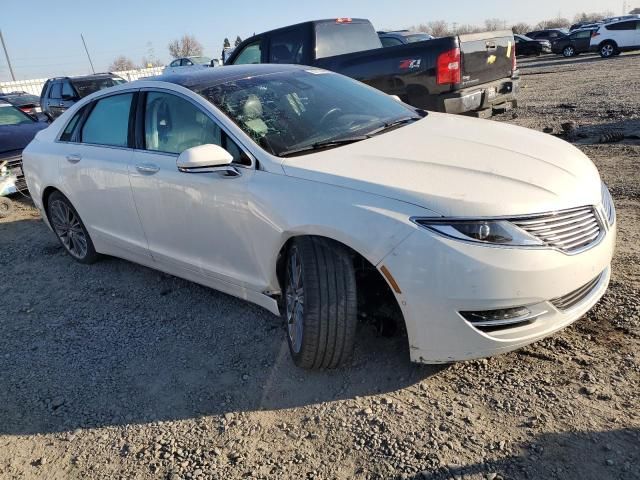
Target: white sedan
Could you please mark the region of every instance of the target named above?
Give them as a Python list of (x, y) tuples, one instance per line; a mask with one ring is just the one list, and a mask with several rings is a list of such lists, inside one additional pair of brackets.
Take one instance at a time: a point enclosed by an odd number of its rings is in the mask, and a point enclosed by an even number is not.
[(92, 263), (102, 254), (116, 256), (203, 284), (260, 305), (277, 315), (284, 311), (291, 355), (298, 367), (331, 368), (345, 362), (352, 352), (359, 319), (398, 320), (406, 329), (412, 361), (434, 363), (477, 358), (509, 351), (543, 338), (577, 320), (598, 301), (608, 286), (617, 222), (611, 198), (591, 160), (563, 140), (530, 130), (489, 121), (421, 111), (342, 75), (307, 67), (247, 64), (129, 83), (101, 91), (77, 103), (38, 136), (24, 151), (24, 169), (34, 201), (68, 253), (79, 262)]

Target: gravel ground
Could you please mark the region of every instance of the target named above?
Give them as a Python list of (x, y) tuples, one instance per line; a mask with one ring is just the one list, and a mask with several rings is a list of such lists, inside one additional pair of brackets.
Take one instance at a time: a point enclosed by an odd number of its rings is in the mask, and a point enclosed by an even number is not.
[(584, 318), (557, 335), (516, 352), (485, 360), (437, 367), (409, 364), (405, 338), (381, 338), (365, 326), (361, 329), (353, 364), (335, 372), (307, 372), (296, 369), (289, 360), (282, 321), (257, 307), (215, 291), (117, 259), (106, 259), (91, 267), (72, 262), (26, 200), (12, 216), (0, 222), (0, 266), (2, 301), (0, 305), (0, 478), (240, 479), (245, 478), (346, 479), (522, 479), (640, 479), (640, 249), (639, 147), (640, 97), (640, 55), (629, 54), (606, 61), (593, 57), (523, 60), (521, 107), (496, 119), (560, 135), (579, 145), (592, 158), (611, 187), (618, 208), (619, 234), (611, 287), (601, 302)]

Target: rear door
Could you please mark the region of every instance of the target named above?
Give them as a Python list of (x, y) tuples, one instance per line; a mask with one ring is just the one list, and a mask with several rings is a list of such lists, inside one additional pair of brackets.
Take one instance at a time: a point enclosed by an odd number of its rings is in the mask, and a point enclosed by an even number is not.
[(605, 26), (607, 33), (607, 37), (615, 41), (620, 48), (627, 48), (639, 45), (636, 42), (637, 32), (637, 28), (636, 26), (638, 22), (635, 20), (631, 20), (620, 22)]
[(460, 43), (462, 66), (462, 83), (464, 87), (477, 85), (511, 77), (515, 52), (513, 35), (507, 31), (500, 32), (490, 32), (475, 34), (463, 35), (459, 36)]
[(591, 30), (587, 30), (583, 31), (577, 32), (570, 35), (571, 41), (577, 53), (585, 52), (589, 51), (591, 38)]

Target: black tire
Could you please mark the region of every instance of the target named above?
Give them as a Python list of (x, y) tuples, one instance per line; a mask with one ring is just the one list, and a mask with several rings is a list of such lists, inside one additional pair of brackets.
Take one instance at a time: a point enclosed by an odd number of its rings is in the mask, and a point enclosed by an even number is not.
[(563, 56), (568, 58), (576, 55), (575, 50), (576, 49), (572, 46), (565, 46), (562, 52)]
[[(67, 253), (78, 262), (84, 264), (91, 264), (96, 262), (101, 257), (96, 251), (90, 236), (79, 215), (69, 200), (58, 191), (51, 193), (47, 201), (47, 213), (48, 219), (59, 241)], [(65, 216), (67, 221), (65, 225)]]
[(5, 197), (0, 197), (0, 218), (6, 218), (12, 213), (13, 209), (13, 203), (9, 198)]
[[(357, 293), (354, 266), (346, 248), (330, 240), (310, 237), (295, 239), (287, 253), (284, 286), (285, 307), (284, 314), (287, 325), (287, 338), (291, 355), (297, 367), (309, 369), (328, 369), (335, 368), (347, 362), (351, 357), (355, 340), (357, 324)], [(302, 283), (298, 284), (296, 278), (301, 279)], [(295, 288), (296, 284), (302, 288)]]
[(614, 42), (607, 41), (600, 45), (599, 50), (600, 54), (602, 58), (610, 58), (614, 56), (618, 50), (617, 51), (617, 46)]

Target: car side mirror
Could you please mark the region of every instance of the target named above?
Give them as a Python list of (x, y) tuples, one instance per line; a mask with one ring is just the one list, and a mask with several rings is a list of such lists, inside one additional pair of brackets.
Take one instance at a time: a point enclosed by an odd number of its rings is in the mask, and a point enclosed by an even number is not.
[(177, 160), (177, 164), (178, 170), (184, 173), (204, 173), (217, 172), (226, 174), (228, 176), (235, 176), (239, 175), (236, 169), (231, 166), (233, 159), (232, 155), (222, 147), (212, 144), (205, 144), (187, 149), (180, 154)]

